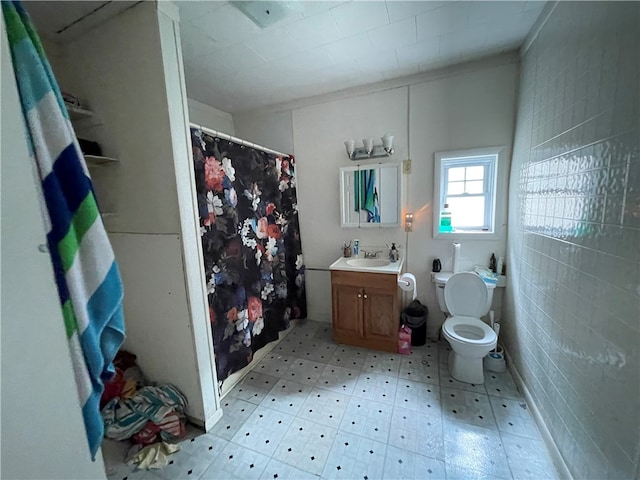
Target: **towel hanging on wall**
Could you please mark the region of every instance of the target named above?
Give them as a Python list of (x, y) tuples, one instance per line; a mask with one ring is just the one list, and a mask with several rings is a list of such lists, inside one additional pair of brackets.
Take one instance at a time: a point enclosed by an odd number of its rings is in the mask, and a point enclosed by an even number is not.
[(102, 441), (104, 427), (99, 407), (104, 381), (115, 373), (112, 362), (124, 338), (124, 324), (122, 308), (123, 290), (119, 272), (110, 243), (100, 216), (88, 171), (68, 116), (60, 91), (33, 24), (19, 2), (2, 1), (2, 6), (15, 77), (20, 98), (28, 145), (40, 176), (44, 223), (48, 229), (47, 238), (60, 302), (91, 455), (93, 461)]

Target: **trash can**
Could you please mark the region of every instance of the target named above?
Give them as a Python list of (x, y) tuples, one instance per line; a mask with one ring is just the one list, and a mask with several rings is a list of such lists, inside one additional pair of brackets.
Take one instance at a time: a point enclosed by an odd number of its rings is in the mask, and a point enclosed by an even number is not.
[(412, 330), (411, 345), (414, 346), (421, 346), (426, 343), (427, 331), (427, 324), (426, 324), (428, 313), (427, 307), (417, 300), (413, 300), (403, 311), (401, 315), (401, 320), (402, 324), (407, 325)]

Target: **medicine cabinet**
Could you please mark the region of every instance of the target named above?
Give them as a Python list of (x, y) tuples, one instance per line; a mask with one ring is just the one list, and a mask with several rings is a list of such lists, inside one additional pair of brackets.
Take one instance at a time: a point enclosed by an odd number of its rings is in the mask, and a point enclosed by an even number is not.
[(399, 163), (385, 163), (372, 166), (371, 165), (341, 168), (340, 172), (341, 210), (341, 227), (362, 227), (367, 228), (398, 227), (400, 223), (400, 183), (401, 175)]

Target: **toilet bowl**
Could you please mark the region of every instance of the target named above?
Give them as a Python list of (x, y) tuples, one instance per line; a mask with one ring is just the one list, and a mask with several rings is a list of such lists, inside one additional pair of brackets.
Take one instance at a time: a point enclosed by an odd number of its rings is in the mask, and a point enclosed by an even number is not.
[(441, 308), (448, 316), (442, 326), (442, 334), (452, 347), (449, 356), (449, 373), (456, 380), (472, 384), (484, 384), (483, 359), (497, 344), (497, 337), (494, 331), (484, 322), (479, 318), (487, 313), (491, 305), (494, 286), (484, 282), (481, 277), (472, 272), (463, 272), (454, 274), (443, 274), (435, 276), (438, 300)]

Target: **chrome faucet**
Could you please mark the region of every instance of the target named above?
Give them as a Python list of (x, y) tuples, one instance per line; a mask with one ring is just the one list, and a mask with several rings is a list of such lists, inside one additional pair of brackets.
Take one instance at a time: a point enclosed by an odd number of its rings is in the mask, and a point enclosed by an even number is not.
[(380, 251), (374, 251), (376, 252), (369, 251), (365, 251), (363, 250), (365, 259), (369, 259), (378, 258), (378, 254), (383, 252)]

